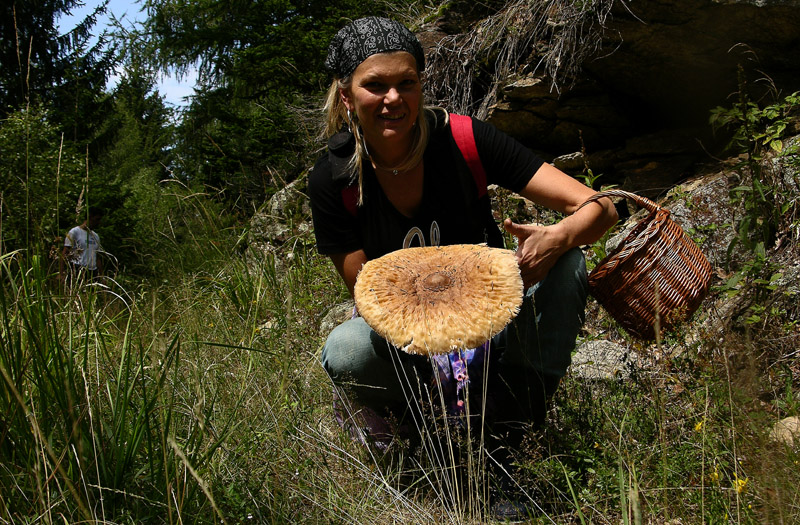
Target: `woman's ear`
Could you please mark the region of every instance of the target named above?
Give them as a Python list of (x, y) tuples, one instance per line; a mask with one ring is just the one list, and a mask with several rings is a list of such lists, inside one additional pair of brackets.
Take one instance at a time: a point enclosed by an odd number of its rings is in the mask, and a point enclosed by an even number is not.
[(340, 87), (339, 91), (339, 95), (343, 103), (348, 110), (352, 112), (354, 111), (354, 107), (350, 95), (346, 89)]

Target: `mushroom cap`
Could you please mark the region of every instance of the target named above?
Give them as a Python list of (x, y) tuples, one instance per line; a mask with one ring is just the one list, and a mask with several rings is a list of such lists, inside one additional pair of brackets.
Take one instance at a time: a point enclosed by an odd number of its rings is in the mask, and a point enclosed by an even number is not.
[(479, 245), (464, 244), (439, 247), (426, 247), (402, 249), (367, 262), (358, 275), (354, 290), (355, 302), (360, 314), (372, 329), (391, 343), (409, 353), (426, 355), (446, 353), (455, 349), (476, 348), (501, 331), (518, 314), (523, 295), (523, 285), (516, 257), (511, 251)]

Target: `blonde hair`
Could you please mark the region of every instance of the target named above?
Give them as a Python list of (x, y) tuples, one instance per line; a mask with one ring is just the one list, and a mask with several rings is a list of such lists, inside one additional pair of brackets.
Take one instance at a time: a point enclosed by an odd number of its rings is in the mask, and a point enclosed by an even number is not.
[[(359, 194), (357, 205), (363, 205), (363, 162), (369, 160), (369, 155), (356, 114), (349, 114), (340, 94), (340, 90), (350, 89), (352, 82), (352, 75), (339, 79), (334, 79), (327, 93), (323, 108), (326, 114), (324, 138), (328, 139), (346, 127), (352, 132), (355, 138), (355, 150), (347, 165), (347, 172), (353, 177), (357, 177)], [(424, 97), (420, 97), (420, 104), (415, 127), (414, 125), (411, 151), (407, 158), (400, 165), (395, 168), (399, 171), (405, 171), (414, 168), (422, 161), (429, 137), (430, 131), (427, 115), (432, 110), (424, 105)]]

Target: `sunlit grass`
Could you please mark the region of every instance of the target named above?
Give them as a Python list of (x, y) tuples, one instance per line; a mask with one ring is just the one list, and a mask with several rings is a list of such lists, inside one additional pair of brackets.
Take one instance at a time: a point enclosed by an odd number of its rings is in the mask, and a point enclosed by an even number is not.
[[(309, 246), (299, 242), (271, 256), (230, 255), (200, 271), (133, 286), (125, 275), (62, 292), (38, 259), (16, 252), (2, 257), (0, 457), (0, 519), (13, 523), (38, 521), (141, 522), (482, 523), (495, 497), (480, 426), (471, 426), (469, 439), (431, 417), (424, 420), (426, 445), (401, 461), (390, 461), (351, 441), (333, 420), (331, 383), (317, 362), (324, 337), (317, 329), (328, 308), (346, 296), (334, 269)], [(756, 353), (755, 334), (722, 334), (687, 345), (679, 333), (663, 343), (663, 357), (623, 381), (588, 381), (568, 374), (556, 396), (544, 429), (530, 432), (515, 456), (514, 479), (533, 512), (533, 523), (655, 523), (794, 522), (800, 515), (799, 451), (768, 440), (772, 423), (798, 411), (797, 366), (790, 350), (799, 338), (791, 326), (767, 333), (771, 349)], [(629, 343), (629, 351), (652, 357), (656, 349)], [(665, 348), (681, 348), (681, 354), (670, 357)]]

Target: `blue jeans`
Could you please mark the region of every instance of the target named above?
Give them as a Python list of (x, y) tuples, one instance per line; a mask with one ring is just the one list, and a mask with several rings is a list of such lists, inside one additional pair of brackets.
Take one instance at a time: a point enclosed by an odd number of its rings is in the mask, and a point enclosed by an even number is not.
[[(588, 288), (585, 262), (582, 251), (576, 248), (564, 253), (543, 280), (528, 289), (519, 314), (507, 327), (493, 338), (491, 348), (492, 355), (499, 355), (497, 381), (489, 385), (516, 401), (500, 403), (523, 419), (533, 419), (541, 403), (554, 392), (570, 363), (577, 336), (584, 321)], [(419, 382), (430, 376), (430, 362), (427, 358), (407, 354), (395, 348), (377, 334), (360, 317), (346, 321), (331, 332), (323, 348), (321, 362), (336, 385), (347, 389), (350, 398), (377, 410), (407, 406), (410, 392), (418, 392)]]

